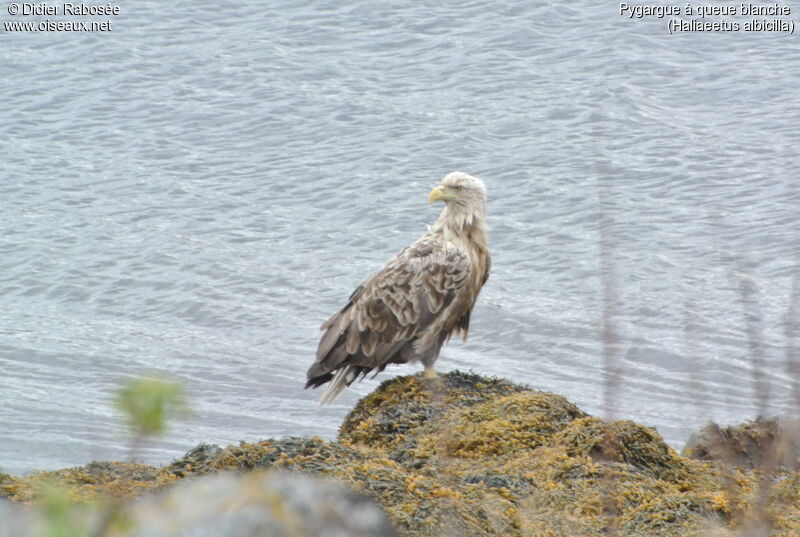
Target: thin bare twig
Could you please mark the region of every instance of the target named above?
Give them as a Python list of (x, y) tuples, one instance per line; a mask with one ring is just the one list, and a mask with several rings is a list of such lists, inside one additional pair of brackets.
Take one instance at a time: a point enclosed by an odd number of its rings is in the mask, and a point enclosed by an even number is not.
[[(710, 417), (710, 412), (707, 402), (703, 396), (705, 389), (703, 384), (699, 353), (697, 346), (698, 337), (698, 327), (699, 323), (696, 303), (688, 297), (684, 303), (684, 316), (683, 329), (687, 366), (689, 377), (689, 384), (690, 396), (694, 404), (696, 412), (702, 422), (707, 421)], [(697, 426), (702, 426), (702, 423), (698, 423)]]
[(609, 205), (608, 187), (602, 179), (598, 179), (598, 197), (600, 212), (600, 271), (602, 290), (602, 316), (601, 337), (603, 348), (603, 376), (604, 383), (603, 400), (606, 417), (610, 419), (616, 412), (617, 405), (616, 396), (620, 387), (619, 362), (619, 348), (620, 340), (617, 322), (617, 301), (618, 297), (614, 259), (614, 249), (613, 234), (614, 220)]

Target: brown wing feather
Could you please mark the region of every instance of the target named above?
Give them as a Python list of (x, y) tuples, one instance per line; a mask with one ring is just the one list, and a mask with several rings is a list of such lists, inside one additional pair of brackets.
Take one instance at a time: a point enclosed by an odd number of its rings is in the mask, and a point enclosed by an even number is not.
[[(469, 325), (471, 312), (471, 308), (467, 308), (466, 310), (458, 320), (453, 331), (461, 334), (463, 341), (467, 341), (469, 329)], [(488, 279), (491, 265), (491, 258), (487, 255), (484, 259), (485, 265), (484, 272), (481, 278), (480, 283), (481, 288), (485, 284)]]
[(429, 326), (440, 312), (449, 305), (464, 286), (470, 271), (469, 258), (462, 252), (455, 250), (445, 250), (429, 236), (424, 236), (389, 262), (384, 268), (356, 289), (342, 309), (322, 325), (323, 334), (318, 347), (315, 362), (308, 371), (307, 387), (320, 385), (331, 379), (336, 370), (349, 366), (357, 367), (357, 373), (363, 375), (374, 369), (382, 370), (388, 363), (406, 361), (403, 352), (417, 334)]

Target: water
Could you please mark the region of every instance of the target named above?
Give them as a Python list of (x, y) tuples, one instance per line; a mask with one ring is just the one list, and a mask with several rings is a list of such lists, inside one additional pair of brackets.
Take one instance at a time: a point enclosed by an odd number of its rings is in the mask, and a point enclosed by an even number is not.
[[(333, 407), (318, 408), (318, 393), (301, 389), (319, 337), (318, 327), (366, 277), (425, 230), (440, 208), (427, 206), (426, 194), (447, 172), (458, 169), (480, 176), (488, 185), (493, 271), (475, 309), (469, 343), (450, 342), (437, 365), (502, 376), (564, 395), (592, 414), (629, 418), (655, 427), (675, 448), (710, 418), (726, 423), (792, 412), (786, 324), (798, 262), (800, 67), (797, 37), (778, 33), (668, 34), (664, 20), (627, 20), (611, 4), (538, 2), (313, 3), (207, 2), (125, 2), (109, 33), (3, 33), (0, 37), (0, 363), (0, 469), (16, 473), (129, 456), (129, 438), (110, 402), (115, 389), (128, 377), (155, 370), (180, 378), (190, 395), (193, 413), (138, 455), (148, 462), (165, 463), (202, 441), (224, 444), (292, 434), (332, 438), (348, 408), (385, 378), (418, 370), (411, 366), (395, 367), (348, 390)], [(619, 339), (616, 348), (602, 341), (604, 311)], [(614, 268), (610, 278), (601, 278), (601, 257)], [(607, 364), (620, 376), (609, 381)]]

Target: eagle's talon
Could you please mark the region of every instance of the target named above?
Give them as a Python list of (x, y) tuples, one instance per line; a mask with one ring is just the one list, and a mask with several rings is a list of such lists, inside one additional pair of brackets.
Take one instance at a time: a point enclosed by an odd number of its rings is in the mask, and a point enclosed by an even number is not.
[(433, 368), (434, 367), (425, 367), (424, 371), (423, 378), (427, 380), (435, 380), (439, 378), (438, 374), (436, 372)]

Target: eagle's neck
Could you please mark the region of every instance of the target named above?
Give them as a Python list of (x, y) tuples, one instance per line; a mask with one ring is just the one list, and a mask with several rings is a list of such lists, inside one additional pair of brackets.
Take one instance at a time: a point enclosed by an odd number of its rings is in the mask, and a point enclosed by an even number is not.
[[(487, 279), (490, 262), (490, 257), (487, 238), (487, 227), (485, 219), (485, 206), (481, 205), (477, 210), (465, 211), (463, 206), (452, 205), (448, 204), (430, 230), (435, 234), (440, 234), (446, 249), (453, 248), (460, 250), (468, 256), (470, 261), (469, 282), (465, 287), (465, 291), (453, 305), (454, 308), (464, 307), (469, 311), (473, 307), (482, 286)], [(468, 324), (459, 329), (462, 336), (466, 341)]]
[(458, 246), (472, 249), (476, 247), (480, 250), (487, 249), (487, 229), (485, 215), (485, 207), (466, 207), (448, 203), (432, 227), (432, 231), (441, 233), (445, 241), (453, 243)]

